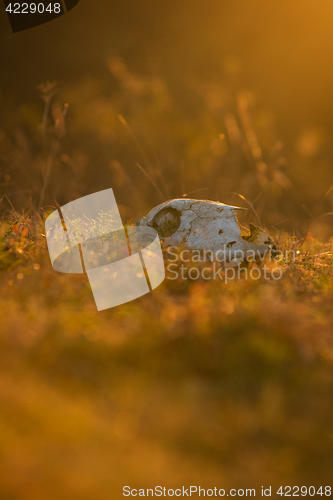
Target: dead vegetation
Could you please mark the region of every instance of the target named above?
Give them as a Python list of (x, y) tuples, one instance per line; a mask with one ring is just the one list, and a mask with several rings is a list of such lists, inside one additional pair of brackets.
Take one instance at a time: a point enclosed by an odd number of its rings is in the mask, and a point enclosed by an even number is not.
[[(309, 161), (301, 153), (291, 165), (284, 145), (273, 134), (262, 133), (269, 123), (260, 120), (248, 94), (233, 96), (224, 89), (199, 82), (187, 89), (198, 104), (191, 117), (159, 76), (136, 76), (119, 59), (109, 61), (110, 70), (120, 87), (110, 98), (99, 81), (80, 81), (75, 88), (60, 87), (57, 96), (53, 85), (43, 86), (44, 112), (24, 107), (13, 129), (5, 120), (0, 133), (0, 154), (5, 170), (0, 199), (3, 214), (0, 232), (1, 428), (1, 497), (24, 500), (120, 499), (123, 484), (153, 487), (158, 484), (174, 487), (200, 479), (201, 487), (256, 487), (286, 484), (329, 485), (332, 467), (333, 309), (332, 243), (329, 222), (332, 201), (326, 179), (319, 179), (310, 197), (311, 186), (292, 169)], [(203, 197), (236, 204), (241, 200), (249, 209), (242, 223), (243, 234), (249, 235), (248, 222), (264, 225), (279, 248), (295, 252), (295, 260), (281, 260), (282, 279), (236, 279), (225, 283), (218, 280), (168, 279), (151, 294), (113, 309), (97, 312), (86, 276), (59, 274), (51, 268), (43, 232), (45, 215), (63, 203), (97, 190), (113, 187), (124, 220), (134, 220), (168, 197), (177, 197), (209, 186)]]

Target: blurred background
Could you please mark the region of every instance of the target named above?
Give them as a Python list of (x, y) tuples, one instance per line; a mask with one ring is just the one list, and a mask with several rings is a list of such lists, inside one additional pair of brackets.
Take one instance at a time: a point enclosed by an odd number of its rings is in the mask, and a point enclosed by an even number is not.
[[(157, 0), (81, 0), (73, 10), (53, 22), (12, 35), (3, 5), (0, 9), (0, 265), (0, 500), (81, 500), (122, 498), (122, 487), (187, 486), (195, 483), (207, 488), (256, 488), (286, 485), (326, 486), (332, 480), (333, 302), (332, 219), (325, 215), (310, 227), (317, 244), (302, 245), (307, 226), (323, 214), (333, 212), (333, 41), (331, 0)], [(86, 277), (62, 275), (52, 269), (46, 248), (42, 219), (34, 218), (35, 209), (46, 212), (77, 198), (112, 186), (124, 221), (134, 220), (167, 199), (184, 195), (236, 204), (249, 208), (241, 221), (257, 223), (259, 218), (282, 248), (298, 248), (297, 261), (284, 266), (283, 279), (272, 282), (240, 280), (232, 284), (166, 280), (156, 291), (135, 301), (98, 313)]]
[[(333, 182), (332, 162), (333, 102), (331, 95), (333, 80), (333, 38), (331, 26), (333, 7), (329, 0), (320, 2), (292, 0), (287, 3), (259, 0), (230, 2), (193, 0), (143, 1), (81, 1), (74, 11), (50, 23), (12, 35), (4, 10), (1, 16), (0, 134), (2, 211), (9, 207), (5, 193), (17, 209), (48, 204), (62, 203), (97, 190), (113, 187), (126, 219), (139, 216), (163, 200), (197, 191), (189, 196), (245, 204), (234, 193), (240, 193), (253, 203), (263, 223), (291, 230), (303, 230), (311, 220), (332, 209), (333, 192), (328, 192)], [(58, 84), (43, 92), (36, 87), (47, 82)], [(160, 193), (138, 167), (138, 162), (159, 188)], [(62, 115), (66, 102), (69, 106), (66, 118)]]

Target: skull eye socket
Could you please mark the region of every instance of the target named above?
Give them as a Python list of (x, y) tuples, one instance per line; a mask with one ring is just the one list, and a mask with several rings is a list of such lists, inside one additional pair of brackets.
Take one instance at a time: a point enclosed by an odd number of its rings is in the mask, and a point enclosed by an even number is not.
[(165, 238), (172, 236), (179, 228), (181, 224), (181, 220), (180, 213), (178, 210), (171, 208), (162, 209), (154, 218), (153, 223), (154, 230), (155, 228), (159, 235), (159, 236)]

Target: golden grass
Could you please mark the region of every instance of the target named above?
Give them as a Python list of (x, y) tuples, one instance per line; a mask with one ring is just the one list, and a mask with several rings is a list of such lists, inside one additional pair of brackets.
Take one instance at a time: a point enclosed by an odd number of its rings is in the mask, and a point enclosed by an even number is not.
[[(42, 236), (35, 245), (24, 229), (33, 230), (32, 222), (19, 219), (17, 232), (10, 221), (2, 225), (2, 261), (7, 263), (1, 274), (0, 322), (1, 326), (0, 393), (1, 476), (0, 496), (7, 499), (34, 500), (98, 499), (121, 498), (123, 485), (148, 488), (157, 485), (176, 487), (198, 483), (203, 487), (244, 488), (286, 484), (313, 485), (329, 484), (331, 476), (333, 430), (332, 425), (333, 348), (332, 311), (333, 288), (331, 256), (327, 245), (312, 244), (308, 254), (305, 242), (295, 262), (285, 266), (282, 280), (240, 280), (227, 283), (195, 281), (175, 282), (168, 280), (150, 294), (116, 308), (97, 312), (86, 276), (60, 274), (52, 270)], [(294, 246), (293, 239), (285, 235), (280, 245)]]

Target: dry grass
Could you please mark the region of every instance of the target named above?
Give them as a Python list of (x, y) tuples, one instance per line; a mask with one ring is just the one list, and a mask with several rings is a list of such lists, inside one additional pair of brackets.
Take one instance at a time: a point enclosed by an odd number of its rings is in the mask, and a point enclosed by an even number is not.
[[(330, 252), (326, 245), (312, 244), (313, 255), (303, 246), (295, 262), (285, 266), (282, 280), (240, 280), (227, 283), (191, 281), (179, 283), (167, 279), (154, 293), (113, 309), (97, 312), (85, 276), (58, 274), (51, 267), (42, 235), (37, 246), (28, 238), (34, 222), (15, 218), (2, 225), (2, 267), (0, 316), (1, 332), (1, 484), (1, 497), (16, 500), (122, 498), (122, 486), (151, 487), (160, 484), (170, 488), (199, 483), (204, 487), (256, 487), (286, 484), (312, 485), (329, 484), (331, 476), (333, 430), (332, 425), (333, 351), (332, 320), (333, 278)], [(285, 234), (279, 243), (283, 247), (296, 246)]]
[[(0, 498), (6, 500), (81, 500), (122, 498), (122, 487), (180, 486), (200, 483), (204, 487), (240, 488), (265, 486), (330, 484), (332, 467), (333, 309), (332, 239), (328, 219), (319, 216), (332, 211), (331, 180), (324, 163), (301, 152), (290, 154), (277, 136), (271, 121), (254, 107), (248, 94), (233, 95), (230, 89), (193, 79), (176, 95), (159, 75), (136, 76), (118, 59), (110, 59), (109, 67), (116, 90), (111, 94), (105, 82), (88, 79), (64, 88), (55, 97), (53, 83), (40, 88), (46, 107), (22, 106), (14, 119), (9, 106), (0, 134), (0, 158), (6, 170), (0, 200), (3, 217), (0, 229), (0, 400)], [(173, 197), (199, 190), (206, 186), (205, 198), (250, 206), (243, 223), (261, 219), (282, 250), (296, 250), (296, 261), (282, 262), (283, 276), (280, 280), (193, 281), (168, 279), (149, 295), (115, 308), (97, 313), (86, 276), (59, 274), (52, 269), (43, 236), (45, 215), (57, 206), (98, 190), (113, 187), (123, 220), (137, 218), (162, 201), (163, 195)]]

